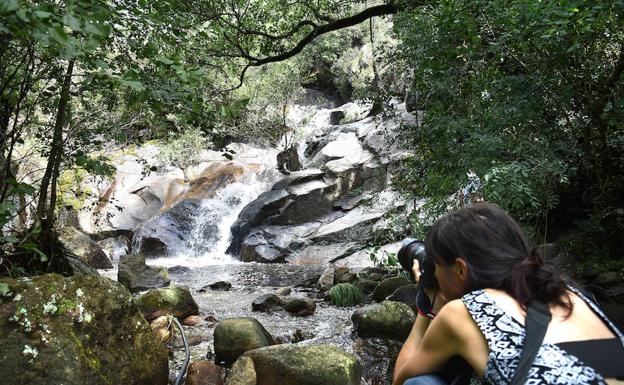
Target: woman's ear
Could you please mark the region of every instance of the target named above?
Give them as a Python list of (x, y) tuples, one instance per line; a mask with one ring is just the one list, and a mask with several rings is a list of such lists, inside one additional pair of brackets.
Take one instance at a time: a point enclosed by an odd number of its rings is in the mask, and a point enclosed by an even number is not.
[(468, 266), (465, 260), (461, 258), (456, 258), (453, 265), (454, 270), (456, 273), (459, 279), (464, 283), (465, 283), (468, 277)]

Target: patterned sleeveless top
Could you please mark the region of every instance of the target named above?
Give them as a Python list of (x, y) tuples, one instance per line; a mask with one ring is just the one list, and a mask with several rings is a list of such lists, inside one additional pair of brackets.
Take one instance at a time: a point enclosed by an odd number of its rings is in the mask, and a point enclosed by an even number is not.
[[(525, 328), (498, 306), (491, 296), (483, 290), (476, 290), (463, 296), (462, 300), (474, 320), (487, 340), (490, 351), (484, 374), (483, 382), (490, 384), (508, 384), (516, 371), (524, 343), (525, 333)], [(543, 343), (529, 372), (526, 384), (532, 385), (541, 384), (563, 384), (568, 385), (605, 384), (604, 378), (591, 367), (587, 366), (577, 358), (554, 344)], [(604, 314), (596, 304), (574, 288), (569, 288), (587, 303), (590, 308), (599, 316), (624, 345), (624, 336)]]

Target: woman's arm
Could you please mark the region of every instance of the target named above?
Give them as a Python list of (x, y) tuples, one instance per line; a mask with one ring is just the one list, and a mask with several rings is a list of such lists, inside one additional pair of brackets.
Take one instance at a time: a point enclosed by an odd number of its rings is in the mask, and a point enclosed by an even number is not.
[(460, 355), (462, 343), (455, 327), (456, 322), (453, 318), (457, 318), (455, 307), (463, 305), (460, 300), (450, 302), (442, 308), (434, 320), (430, 321), (425, 317), (418, 315), (411, 332), (400, 351), (394, 370), (393, 385), (402, 385), (407, 379), (418, 375), (433, 373), (441, 369), (448, 359), (455, 355)]

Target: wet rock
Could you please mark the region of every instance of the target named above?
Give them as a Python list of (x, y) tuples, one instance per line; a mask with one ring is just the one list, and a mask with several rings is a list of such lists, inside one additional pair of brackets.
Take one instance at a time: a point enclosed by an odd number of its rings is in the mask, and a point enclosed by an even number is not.
[(361, 337), (381, 337), (394, 339), (400, 341), (404, 341), (411, 331), (415, 318), (415, 314), (408, 305), (402, 303), (389, 301), (385, 301), (378, 304), (374, 304), (357, 310), (351, 317), (357, 335)]
[(175, 266), (168, 268), (168, 272), (171, 274), (183, 274), (191, 270), (190, 267), (177, 265), (178, 266)]
[(208, 285), (212, 290), (215, 290), (226, 291), (230, 289), (231, 289), (232, 285), (231, 283), (223, 281), (219, 281), (212, 284)]
[(163, 315), (171, 314), (177, 318), (182, 319), (192, 315), (198, 315), (199, 313), (197, 304), (193, 298), (188, 288), (177, 286), (165, 288), (155, 289), (142, 295), (137, 298), (137, 306), (147, 320), (152, 320)]
[(237, 359), (228, 375), (226, 382), (226, 385), (257, 385), (257, 381), (255, 369), (253, 360), (249, 357), (244, 357), (244, 356)]
[(165, 316), (161, 316), (151, 322), (150, 325), (152, 331), (158, 340), (164, 343), (166, 343), (170, 340), (172, 336), (169, 317)]
[(361, 279), (357, 282), (356, 287), (359, 289), (366, 295), (367, 294), (372, 294), (375, 289), (378, 286), (379, 282), (367, 279)]
[(320, 277), (316, 286), (320, 291), (324, 292), (328, 291), (332, 288), (334, 284), (335, 270), (335, 266), (328, 266), (323, 272)]
[[(200, 204), (198, 200), (190, 199), (186, 199), (176, 204), (168, 210), (159, 214), (143, 224), (134, 231), (133, 239), (133, 243), (139, 245), (137, 251), (133, 247), (133, 252), (141, 253), (148, 258), (159, 257), (167, 255), (170, 250), (177, 250), (183, 248), (194, 226), (194, 221), (189, 220), (195, 216), (200, 209)], [(216, 240), (218, 236), (218, 228), (216, 222), (214, 225), (205, 227), (202, 235), (204, 239), (208, 240), (212, 239)]]
[(118, 281), (132, 292), (135, 293), (149, 289), (165, 287), (169, 285), (170, 281), (167, 269), (163, 267), (149, 266), (145, 263), (145, 259), (143, 255), (125, 255), (120, 258), (118, 273)]
[(300, 316), (308, 316), (313, 314), (316, 308), (316, 305), (313, 299), (302, 297), (289, 297), (285, 302), (284, 309), (288, 312), (295, 315)]
[(188, 368), (185, 383), (187, 385), (223, 385), (222, 374), (222, 368), (207, 360), (192, 361)]
[(64, 247), (76, 255), (89, 266), (96, 269), (108, 269), (113, 267), (111, 260), (108, 257), (97, 242), (93, 240), (86, 234), (74, 228), (67, 229), (61, 234), (60, 239)]
[(294, 287), (312, 288), (316, 287), (316, 285), (320, 279), (321, 275), (314, 275), (304, 280), (299, 284)]
[(337, 111), (332, 111), (330, 114), (330, 124), (334, 125), (338, 125), (345, 116), (345, 112), (340, 110), (335, 110)]
[(349, 272), (348, 272), (343, 275), (342, 276), (339, 281), (341, 283), (351, 283), (355, 281), (357, 279), (356, 274)]
[(278, 289), (276, 293), (277, 296), (287, 296), (291, 294), (292, 289), (288, 287), (285, 287)]
[[(168, 361), (166, 348), (154, 336), (149, 325), (138, 311), (128, 290), (115, 281), (100, 276), (79, 276), (64, 278), (54, 273), (23, 280), (2, 279), (13, 294), (9, 297), (0, 295), (0, 331), (2, 338), (0, 345), (0, 382), (19, 385), (80, 384), (143, 384), (166, 385), (168, 381)], [(13, 315), (18, 321), (8, 321)]]
[(344, 243), (320, 244), (321, 245), (314, 244), (292, 253), (286, 258), (286, 262), (294, 264), (317, 264), (322, 265), (334, 262), (361, 249), (365, 246), (359, 242), (348, 242)]
[(367, 279), (375, 281), (380, 282), (386, 277), (387, 277), (387, 274), (382, 274), (375, 272), (374, 272), (367, 275)]
[(394, 277), (386, 278), (379, 284), (373, 293), (373, 298), (378, 302), (383, 301), (397, 289), (403, 286), (410, 285), (411, 283), (408, 279), (402, 276), (396, 276)]
[(398, 287), (388, 298), (389, 301), (400, 302), (405, 304), (409, 306), (415, 312), (417, 312), (416, 299), (418, 291), (418, 285), (414, 284), (409, 284), (409, 285)]
[(272, 294), (266, 294), (256, 298), (252, 303), (252, 310), (262, 312), (269, 312), (277, 309), (281, 309), (284, 305), (284, 301), (276, 295)]
[(336, 282), (340, 281), (343, 275), (349, 272), (349, 268), (345, 266), (340, 266), (342, 267), (335, 267), (334, 274), (335, 280)]
[(240, 255), (241, 251), (241, 247), (243, 240), (253, 227), (259, 226), (269, 217), (276, 214), (281, 206), (287, 201), (289, 194), (285, 189), (277, 189), (264, 192), (253, 201), (243, 208), (235, 224), (231, 226), (232, 240), (227, 252), (234, 255)]
[(232, 364), (239, 356), (248, 351), (263, 347), (273, 345), (273, 338), (260, 323), (254, 318), (246, 317), (248, 318), (234, 318), (221, 321), (216, 327), (214, 331), (214, 348), (216, 356), (216, 362), (228, 365)]
[[(248, 378), (252, 378), (251, 367), (256, 379), (255, 385), (271, 385), (275, 384), (286, 385), (359, 385), (361, 380), (361, 367), (356, 357), (343, 351), (337, 347), (328, 345), (311, 345), (285, 344), (261, 348), (247, 352), (240, 358), (245, 361), (244, 367)], [(232, 370), (231, 375), (237, 375), (242, 369), (237, 362)], [(234, 385), (235, 383), (228, 380), (227, 384)]]

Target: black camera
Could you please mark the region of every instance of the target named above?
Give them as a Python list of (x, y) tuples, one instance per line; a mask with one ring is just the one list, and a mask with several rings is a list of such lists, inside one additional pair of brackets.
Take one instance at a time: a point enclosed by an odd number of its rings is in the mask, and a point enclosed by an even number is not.
[(433, 260), (427, 256), (424, 243), (423, 241), (411, 238), (406, 238), (403, 241), (397, 257), (403, 269), (409, 273), (413, 280), (415, 279), (412, 269), (413, 269), (414, 260), (418, 260), (421, 274), (419, 284), (425, 288), (436, 289), (438, 288), (438, 283), (435, 277), (435, 264)]

